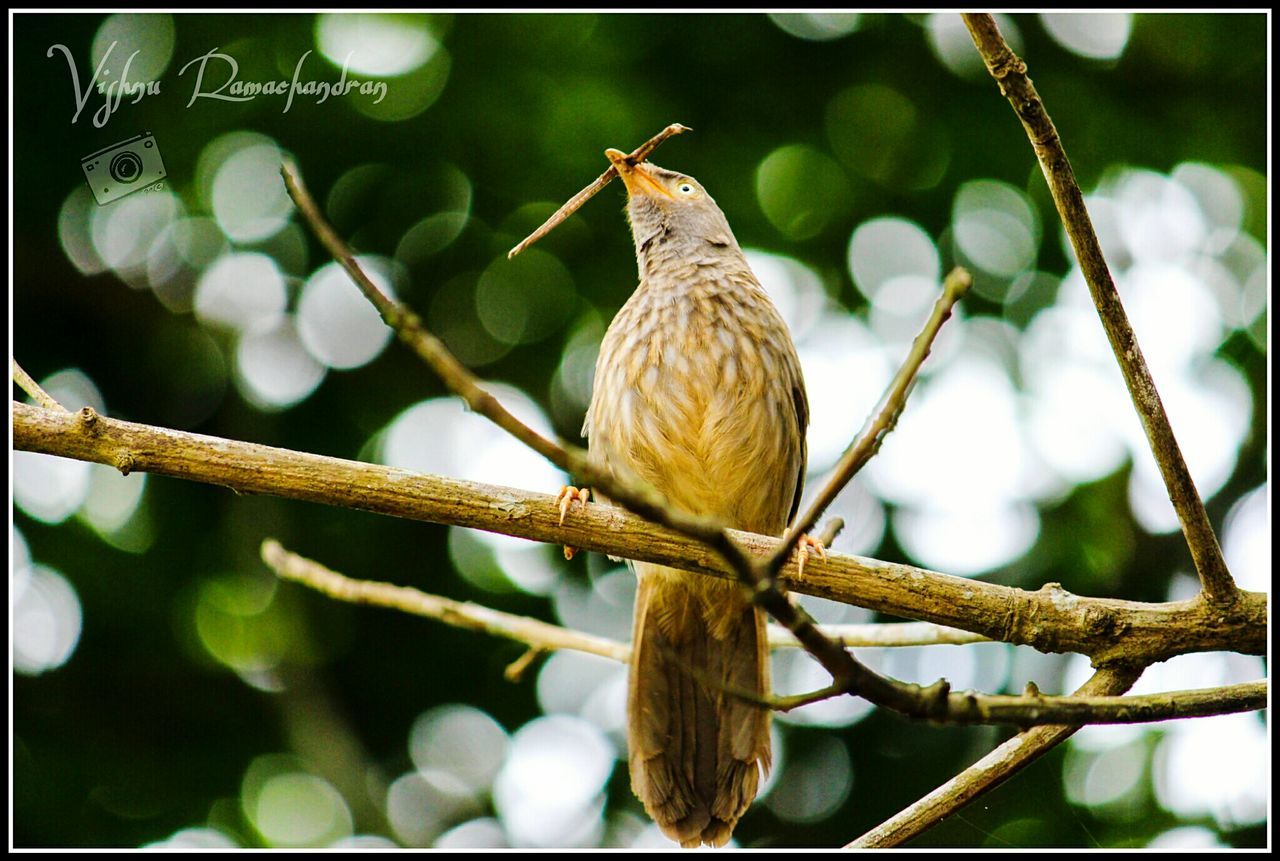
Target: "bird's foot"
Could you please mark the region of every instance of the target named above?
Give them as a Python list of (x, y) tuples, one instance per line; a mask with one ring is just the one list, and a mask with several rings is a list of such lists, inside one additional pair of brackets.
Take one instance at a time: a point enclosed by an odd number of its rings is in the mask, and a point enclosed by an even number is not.
[[(563, 525), (572, 503), (576, 500), (582, 504), (584, 511), (586, 505), (589, 500), (591, 492), (589, 488), (578, 488), (566, 485), (562, 488), (557, 497), (560, 511), (559, 524)], [(571, 560), (578, 550), (565, 544), (563, 550), (566, 560)]]
[(796, 577), (798, 581), (803, 580), (805, 566), (811, 552), (815, 553), (824, 560), (826, 559), (825, 544), (820, 540), (805, 533), (799, 536), (796, 547), (797, 563), (797, 572)]

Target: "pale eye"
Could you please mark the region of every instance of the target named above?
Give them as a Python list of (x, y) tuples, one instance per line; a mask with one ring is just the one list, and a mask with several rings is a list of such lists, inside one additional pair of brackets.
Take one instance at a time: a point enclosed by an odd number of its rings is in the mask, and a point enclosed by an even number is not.
[(692, 184), (686, 182), (681, 184), (677, 187), (680, 193), (686, 195), (690, 195), (694, 193), (695, 189)]

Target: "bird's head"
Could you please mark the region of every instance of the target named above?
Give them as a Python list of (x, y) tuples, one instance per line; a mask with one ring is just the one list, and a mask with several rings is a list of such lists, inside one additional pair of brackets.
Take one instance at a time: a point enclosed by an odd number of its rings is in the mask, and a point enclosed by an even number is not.
[(717, 249), (740, 254), (740, 249), (723, 213), (705, 189), (692, 177), (645, 162), (632, 164), (625, 153), (609, 148), (605, 153), (617, 170), (627, 189), (628, 195), (627, 211), (636, 245), (637, 257), (643, 274), (647, 264), (654, 256), (683, 255)]

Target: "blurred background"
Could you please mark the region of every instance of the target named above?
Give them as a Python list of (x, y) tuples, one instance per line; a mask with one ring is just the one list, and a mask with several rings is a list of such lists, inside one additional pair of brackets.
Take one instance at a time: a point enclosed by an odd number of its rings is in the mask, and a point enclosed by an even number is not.
[[(63, 403), (138, 422), (554, 493), (565, 477), (463, 408), (385, 329), (299, 221), (277, 175), (282, 158), (295, 158), (306, 183), (379, 281), (414, 308), (516, 413), (540, 428), (577, 441), (600, 336), (637, 281), (620, 185), (611, 186), (513, 262), (504, 253), (606, 167), (605, 147), (631, 149), (672, 121), (696, 130), (665, 143), (654, 160), (697, 177), (716, 198), (795, 335), (812, 403), (808, 488), (815, 490), (874, 404), (953, 264), (970, 267), (976, 286), (944, 331), (894, 435), (832, 509), (848, 523), (835, 549), (1033, 589), (1053, 580), (1080, 594), (1162, 602), (1196, 592), (1189, 556), (1026, 138), (954, 14), (598, 15), (22, 15), (13, 18), (13, 355)], [(664, 846), (629, 789), (623, 731), (624, 667), (589, 656), (553, 653), (513, 685), (501, 673), (523, 647), (384, 610), (344, 605), (272, 578), (257, 557), (266, 536), (353, 577), (387, 580), (625, 640), (635, 579), (622, 566), (588, 553), (567, 564), (553, 547), (17, 453), (12, 454), (12, 838), (17, 846)], [(1267, 18), (1263, 15), (997, 15), (1055, 119), (1189, 465), (1242, 587), (1268, 590)], [(1265, 715), (1246, 714), (1147, 726), (1087, 729), (1006, 786), (915, 840), (914, 847), (1261, 847), (1271, 779)], [(1011, 734), (1007, 729), (920, 726), (848, 698), (814, 705), (777, 719), (774, 774), (734, 836), (740, 846), (840, 846), (934, 788)], [(1090, 674), (1086, 659), (984, 644), (859, 652), (870, 663), (901, 678), (991, 691), (1070, 690)], [(1137, 691), (1212, 686), (1266, 675), (1260, 658), (1210, 653), (1152, 666)], [(820, 687), (822, 672), (802, 653), (774, 655), (779, 692)], [(873, 621), (868, 611), (805, 599), (823, 622)], [(129, 192), (160, 165), (160, 185)]]

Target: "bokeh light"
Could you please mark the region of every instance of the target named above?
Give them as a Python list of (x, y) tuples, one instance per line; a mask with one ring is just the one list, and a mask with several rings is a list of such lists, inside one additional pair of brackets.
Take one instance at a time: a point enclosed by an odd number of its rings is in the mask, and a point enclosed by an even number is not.
[[(15, 450), (11, 455), (11, 473), (14, 505), (29, 516), (47, 523), (61, 523), (78, 510), (87, 498), (92, 467), (87, 462)], [(106, 414), (105, 405), (96, 385), (80, 369), (70, 368), (51, 374), (39, 381), (40, 386), (58, 403), (73, 411), (87, 406), (102, 414)]]
[(216, 828), (202, 827), (192, 827), (179, 830), (166, 839), (146, 844), (142, 847), (147, 849), (174, 850), (202, 849), (221, 850), (240, 848), (239, 844), (231, 837)]
[(317, 15), (315, 28), (317, 44), (322, 54), (337, 67), (345, 66), (355, 73), (378, 77), (402, 76), (424, 65), (441, 47), (427, 21), (421, 17), (381, 14), (326, 14)]
[(327, 369), (308, 351), (292, 317), (283, 317), (270, 329), (245, 332), (238, 340), (236, 350), (236, 383), (247, 400), (265, 410), (284, 409), (302, 400), (312, 393), (324, 378)]
[(561, 262), (551, 254), (538, 249), (529, 249), (513, 259), (502, 256), (493, 261), (479, 277), (475, 293), (476, 313), (485, 330), (497, 341), (510, 345), (535, 342), (545, 339), (563, 326), (574, 307), (575, 293), (573, 278)]
[(59, 242), (67, 258), (81, 274), (92, 275), (107, 270), (109, 266), (98, 253), (90, 233), (91, 217), (96, 205), (91, 192), (84, 185), (77, 185), (65, 198), (59, 213), (58, 224)]
[(1042, 13), (1039, 17), (1047, 32), (1062, 46), (1082, 57), (1111, 60), (1119, 58), (1127, 46), (1132, 29), (1132, 14), (1115, 12), (1092, 13), (1068, 12), (1064, 13)]
[(243, 332), (257, 332), (275, 328), (283, 318), (288, 300), (284, 277), (273, 257), (257, 252), (236, 252), (222, 255), (204, 271), (195, 291), (195, 312), (203, 322), (227, 327)]
[(69, 660), (79, 640), (82, 626), (81, 605), (75, 590), (62, 574), (47, 566), (35, 564), (14, 572), (11, 576), (12, 638), (12, 658), (14, 671), (24, 675), (38, 675), (58, 668)]
[(1211, 829), (1198, 826), (1184, 826), (1167, 830), (1158, 835), (1149, 842), (1146, 848), (1169, 851), (1225, 849), (1229, 846), (1221, 841)]
[(1068, 753), (1063, 774), (1064, 787), (1069, 800), (1075, 804), (1106, 814), (1107, 809), (1142, 810), (1134, 796), (1141, 793), (1148, 759), (1147, 743), (1140, 734), (1126, 744), (1117, 745), (1104, 751), (1096, 752), (1075, 745)]
[(810, 424), (808, 437), (810, 471), (829, 470), (875, 406), (891, 376), (892, 369), (879, 341), (859, 319), (846, 315), (830, 315), (822, 320), (797, 347), (808, 392), (839, 392), (838, 397), (812, 395), (809, 400)]
[[(900, 312), (915, 311), (931, 303), (933, 290), (919, 289), (920, 281), (931, 287), (939, 282), (942, 274), (939, 253), (933, 241), (923, 229), (908, 220), (894, 217), (880, 217), (863, 223), (855, 229), (849, 242), (848, 262), (854, 283), (862, 293), (874, 303), (887, 305)], [(915, 279), (909, 282), (898, 280), (906, 278)]]
[(494, 785), (494, 806), (514, 845), (565, 848), (594, 845), (599, 838), (602, 827), (603, 788), (613, 768), (616, 754), (613, 746), (598, 728), (583, 720), (566, 715), (557, 714), (535, 719), (524, 726), (513, 736), (509, 753)]
[(975, 180), (964, 184), (956, 194), (953, 206), (953, 224), (954, 240), (962, 263), (1003, 279), (1011, 279), (1034, 265), (1041, 240), (1039, 216), (1030, 199), (1022, 192), (1007, 184), (989, 180)]
[(183, 206), (178, 197), (166, 190), (135, 193), (121, 199), (110, 207), (95, 207), (90, 214), (92, 243), (97, 256), (130, 286), (139, 287), (146, 286), (146, 269), (149, 253), (155, 240), (164, 233), (172, 222), (184, 215)]
[[(423, 401), (404, 410), (389, 423), (379, 439), (379, 460), (385, 465), (479, 482), (516, 487), (548, 493), (557, 491), (564, 483), (564, 476), (542, 458), (492, 424), (487, 418), (468, 411), (460, 399), (451, 396)], [(550, 436), (553, 432), (539, 406), (527, 395), (510, 385), (488, 382), (485, 387), (505, 408), (538, 433)]]
[(333, 786), (322, 778), (300, 770), (290, 757), (279, 755), (268, 755), (254, 759), (244, 774), (241, 798), (243, 811), (268, 846), (287, 848), (316, 847), (326, 846), (352, 833), (351, 813), (341, 795)]
[[(841, 163), (857, 175), (885, 189), (920, 191), (937, 186), (952, 159), (947, 127), (919, 108), (908, 96), (885, 83), (859, 83), (837, 94), (828, 103), (825, 110), (825, 127), (832, 150)], [(875, 117), (875, 122), (868, 122), (867, 117)]]
[(11, 465), (14, 504), (27, 515), (43, 522), (52, 524), (61, 523), (79, 509), (86, 497), (92, 466), (86, 462), (15, 450), (12, 454)]
[(858, 29), (862, 16), (858, 13), (843, 13), (810, 12), (806, 13), (770, 13), (769, 18), (783, 31), (797, 38), (813, 41), (827, 41), (843, 37)]
[(784, 820), (797, 823), (808, 823), (824, 819), (840, 807), (851, 792), (853, 785), (853, 771), (848, 751), (840, 737), (829, 735), (817, 736), (805, 747), (797, 750), (795, 744), (789, 747), (784, 769), (768, 793), (766, 803), (773, 812)]
[(435, 770), (428, 772), (412, 771), (397, 778), (389, 788), (386, 799), (387, 818), (393, 833), (402, 845), (413, 847), (429, 846), (453, 824), (464, 821), (479, 814), (481, 810), (471, 790), (448, 772)]
[(409, 732), (409, 753), (415, 765), (423, 773), (444, 772), (454, 777), (475, 794), (487, 792), (506, 755), (509, 742), (506, 732), (491, 716), (476, 707), (461, 704), (450, 704), (435, 708), (419, 716)]
[(1266, 727), (1255, 713), (1243, 713), (1180, 722), (1162, 739), (1156, 751), (1154, 763), (1154, 781), (1156, 796), (1162, 806), (1174, 814), (1187, 818), (1208, 815), (1221, 827), (1230, 828), (1264, 822), (1266, 816), (1271, 783), (1269, 745)]
[(299, 621), (277, 602), (277, 580), (263, 576), (241, 576), (230, 574), (206, 580), (199, 584), (194, 609), (194, 629), (200, 643), (210, 656), (237, 673), (251, 685), (265, 689), (278, 689), (279, 683), (271, 674), (297, 647), (296, 637)]
[[(100, 82), (119, 85), (122, 80), (128, 85), (145, 84), (159, 80), (172, 59), (175, 37), (175, 24), (171, 15), (159, 13), (121, 13), (109, 16), (97, 30), (90, 52), (90, 61), (94, 69), (102, 69)], [(132, 99), (137, 96), (123, 89), (123, 98)]]
[[(394, 334), (337, 261), (322, 265), (303, 285), (297, 308), (298, 333), (307, 350), (318, 362), (335, 369), (352, 369), (368, 363), (380, 354)], [(396, 296), (396, 264), (384, 257), (362, 256), (355, 261), (380, 291), (393, 301)]]
[(147, 549), (154, 537), (150, 519), (141, 508), (147, 483), (146, 473), (123, 475), (117, 470), (103, 464), (92, 464), (87, 492), (77, 515), (116, 549), (139, 553)]
[(848, 183), (841, 168), (832, 158), (802, 143), (779, 148), (768, 155), (759, 165), (756, 175), (756, 192), (762, 210), (773, 225), (790, 240), (806, 240), (818, 235), (832, 219), (839, 217), (851, 204)]
[(1271, 577), (1271, 523), (1269, 511), (1269, 485), (1262, 485), (1243, 496), (1228, 512), (1222, 534), (1222, 548), (1227, 565), (1240, 588), (1261, 592), (1269, 592)]
[(508, 848), (508, 843), (500, 822), (492, 817), (485, 817), (470, 820), (452, 828), (440, 836), (433, 844), (434, 848), (444, 850), (458, 850), (481, 849)]
[(202, 151), (196, 165), (196, 190), (227, 238), (234, 242), (249, 243), (265, 240), (284, 228), (294, 205), (287, 194), (280, 172), (286, 156), (272, 138), (257, 132), (237, 131), (226, 133), (209, 142)]
[[(984, 62), (975, 48), (968, 30), (960, 14), (952, 12), (929, 13), (925, 25), (929, 44), (938, 60), (950, 71), (961, 77), (977, 80), (986, 79), (987, 73)], [(1023, 55), (1023, 42), (1020, 29), (1014, 20), (1007, 15), (998, 13), (993, 16), (1002, 35), (1016, 54)]]

